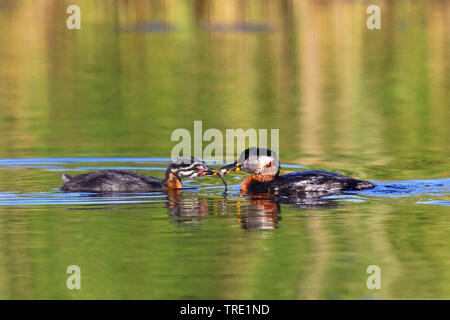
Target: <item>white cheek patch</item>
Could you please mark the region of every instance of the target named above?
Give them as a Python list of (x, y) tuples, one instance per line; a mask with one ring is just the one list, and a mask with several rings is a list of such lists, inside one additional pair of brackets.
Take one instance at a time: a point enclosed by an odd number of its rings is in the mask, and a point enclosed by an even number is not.
[(264, 166), (269, 165), (273, 160), (274, 159), (268, 156), (261, 156), (260, 155), (259, 160), (263, 165)]

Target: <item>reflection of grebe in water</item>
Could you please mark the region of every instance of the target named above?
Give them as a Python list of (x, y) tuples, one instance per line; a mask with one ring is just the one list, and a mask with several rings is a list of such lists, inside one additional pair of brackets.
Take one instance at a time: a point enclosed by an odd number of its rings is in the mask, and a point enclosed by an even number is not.
[(210, 170), (205, 163), (193, 157), (189, 158), (179, 158), (171, 161), (166, 170), (164, 178), (162, 179), (145, 175), (130, 171), (112, 170), (103, 170), (91, 172), (74, 177), (64, 174), (62, 177), (65, 182), (61, 188), (64, 191), (87, 192), (145, 192), (161, 190), (165, 190), (182, 189), (182, 184), (181, 179), (186, 178), (195, 178), (203, 175)]
[(324, 207), (331, 207), (339, 205), (335, 201), (328, 199), (324, 199), (319, 197), (315, 197), (311, 194), (307, 197), (301, 196), (303, 197), (281, 197), (277, 195), (265, 193), (246, 194), (244, 198), (247, 202), (242, 213), (239, 221), (244, 229), (273, 229), (278, 227), (278, 223), (281, 219), (281, 208), (280, 204), (289, 205), (296, 208), (308, 209), (316, 209)]
[(176, 219), (170, 221), (173, 223), (202, 223), (207, 222), (207, 216), (220, 215), (233, 215), (238, 214), (238, 221), (244, 229), (272, 229), (277, 227), (277, 224), (280, 219), (278, 215), (280, 211), (279, 204), (273, 201), (273, 195), (262, 195), (247, 197), (237, 201), (231, 201), (227, 199), (216, 198), (208, 199), (196, 196), (183, 197), (183, 192), (173, 190), (168, 193), (167, 200), (168, 215)]
[(179, 189), (168, 192), (167, 201), (168, 215), (177, 219), (171, 220), (172, 223), (203, 223), (208, 221), (206, 216), (221, 215), (238, 215), (237, 221), (243, 229), (276, 229), (281, 218), (281, 209), (280, 204), (284, 204), (303, 209), (312, 209), (338, 205), (335, 201), (312, 196), (308, 197), (282, 197), (272, 194), (266, 194), (262, 193), (254, 194), (248, 194), (238, 199), (216, 198), (209, 199), (196, 196), (191, 196), (183, 197), (183, 193)]
[(273, 195), (267, 194), (261, 194), (259, 195), (252, 195), (244, 200), (248, 203), (243, 204), (243, 211), (240, 215), (239, 221), (243, 229), (274, 229), (278, 227), (278, 223), (281, 219), (280, 215), (280, 206), (278, 202), (273, 201)]
[[(175, 189), (171, 190), (167, 190), (165, 197), (165, 206), (168, 210), (168, 215), (173, 218), (169, 222), (179, 224), (198, 225), (209, 221), (208, 217), (221, 215), (225, 215), (233, 217), (237, 214), (237, 220), (232, 220), (238, 222), (243, 229), (273, 229), (278, 227), (278, 224), (281, 219), (281, 204), (304, 209), (312, 209), (339, 205), (334, 200), (317, 197), (288, 197), (271, 194), (260, 193), (243, 195), (242, 197), (229, 199), (228, 197), (211, 198), (200, 196), (194, 192), (184, 191), (181, 189)], [(85, 195), (88, 197), (108, 197), (110, 202), (116, 198), (117, 202), (116, 206), (100, 207), (103, 209), (115, 209), (124, 208), (128, 210), (133, 209), (145, 209), (139, 202), (140, 197), (134, 198), (134, 195), (129, 193), (104, 192), (102, 193), (89, 193)], [(119, 202), (124, 198), (131, 202), (136, 202), (131, 205)], [(85, 210), (92, 210), (99, 209), (95, 205), (83, 208)], [(146, 209), (154, 210), (153, 206)]]
[(279, 175), (280, 163), (276, 153), (270, 150), (262, 148), (249, 148), (243, 152), (235, 163), (223, 167), (215, 171), (224, 174), (233, 171), (237, 171), (241, 170), (253, 174), (244, 180), (240, 188), (242, 193), (262, 193), (285, 194), (314, 193), (317, 195), (334, 194), (343, 191), (350, 191), (367, 189), (375, 186), (372, 182), (366, 181), (356, 179), (332, 172), (322, 171), (302, 171)]

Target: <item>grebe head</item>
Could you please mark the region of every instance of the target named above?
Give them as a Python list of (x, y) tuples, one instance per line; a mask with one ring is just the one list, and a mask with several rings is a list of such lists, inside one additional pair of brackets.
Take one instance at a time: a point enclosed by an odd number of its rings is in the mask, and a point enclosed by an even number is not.
[(190, 178), (195, 178), (206, 174), (204, 173), (212, 171), (206, 164), (206, 163), (196, 158), (192, 157), (178, 157), (171, 161), (166, 170), (166, 179), (173, 176), (179, 179)]
[(223, 173), (227, 173), (233, 171), (239, 171), (241, 170), (251, 174), (270, 176), (274, 176), (278, 175), (280, 166), (279, 160), (277, 154), (273, 151), (269, 149), (252, 147), (245, 150), (241, 154), (236, 162), (230, 165), (225, 166), (218, 170)]

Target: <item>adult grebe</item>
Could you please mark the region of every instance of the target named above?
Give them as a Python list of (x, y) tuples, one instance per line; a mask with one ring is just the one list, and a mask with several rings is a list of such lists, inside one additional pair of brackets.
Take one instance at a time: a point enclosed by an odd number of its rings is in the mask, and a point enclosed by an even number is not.
[(249, 148), (243, 152), (235, 163), (223, 167), (215, 172), (222, 174), (241, 170), (253, 175), (244, 180), (240, 188), (242, 193), (252, 193), (256, 192), (285, 194), (302, 193), (309, 193), (332, 194), (344, 191), (361, 190), (371, 188), (375, 186), (372, 182), (366, 181), (356, 179), (332, 172), (314, 170), (289, 173), (284, 175), (279, 175), (280, 163), (276, 153), (271, 150), (263, 148)]
[(149, 176), (130, 171), (112, 170), (104, 170), (91, 172), (74, 177), (64, 174), (61, 176), (65, 182), (61, 188), (64, 191), (87, 192), (146, 192), (160, 190), (182, 189), (182, 184), (181, 179), (186, 178), (193, 178), (201, 176), (206, 172), (212, 171), (204, 162), (193, 157), (187, 158), (179, 157), (169, 163), (163, 179)]

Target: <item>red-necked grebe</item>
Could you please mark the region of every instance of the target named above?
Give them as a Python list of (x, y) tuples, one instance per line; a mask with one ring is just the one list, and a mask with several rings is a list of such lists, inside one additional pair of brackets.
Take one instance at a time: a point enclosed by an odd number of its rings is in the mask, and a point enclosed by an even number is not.
[(253, 174), (242, 182), (240, 189), (242, 193), (252, 193), (256, 192), (285, 194), (302, 193), (314, 193), (333, 194), (345, 191), (363, 190), (376, 186), (372, 182), (356, 179), (332, 172), (313, 170), (315, 171), (302, 171), (279, 175), (280, 162), (276, 153), (271, 150), (263, 148), (249, 148), (243, 152), (235, 163), (223, 167), (215, 172), (223, 175), (232, 171), (242, 171)]

